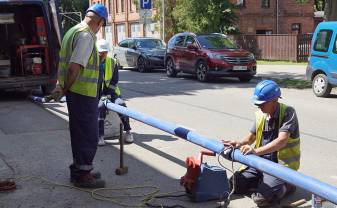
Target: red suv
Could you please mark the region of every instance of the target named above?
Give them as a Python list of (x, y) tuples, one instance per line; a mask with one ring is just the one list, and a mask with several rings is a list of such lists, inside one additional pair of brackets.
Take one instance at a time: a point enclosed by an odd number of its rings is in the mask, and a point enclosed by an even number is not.
[(241, 49), (225, 35), (216, 33), (212, 34), (207, 34), (197, 35), (193, 33), (179, 33), (172, 37), (168, 42), (166, 51), (165, 62), (167, 76), (172, 77), (176, 77), (177, 73), (180, 72), (196, 74), (199, 81), (205, 82), (212, 77), (237, 77), (242, 82), (249, 82), (256, 73), (256, 61), (253, 54), (245, 50)]

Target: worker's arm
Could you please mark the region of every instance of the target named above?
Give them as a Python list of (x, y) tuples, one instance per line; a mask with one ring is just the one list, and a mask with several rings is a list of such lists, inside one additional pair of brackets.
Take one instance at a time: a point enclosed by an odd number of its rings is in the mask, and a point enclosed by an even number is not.
[(289, 132), (279, 132), (278, 136), (276, 139), (269, 143), (256, 149), (254, 149), (249, 145), (245, 145), (241, 146), (240, 150), (244, 155), (252, 153), (259, 156), (262, 155), (263, 155), (277, 151), (286, 146), (287, 143), (289, 138), (290, 134)]
[(82, 66), (76, 63), (70, 63), (68, 68), (67, 73), (65, 77), (63, 91), (64, 94), (66, 94), (71, 87), (75, 81), (79, 73)]
[(225, 146), (233, 146), (237, 148), (238, 148), (244, 145), (250, 145), (254, 143), (256, 138), (254, 133), (250, 132), (250, 133), (239, 141), (233, 140), (222, 140), (222, 142), (223, 142)]

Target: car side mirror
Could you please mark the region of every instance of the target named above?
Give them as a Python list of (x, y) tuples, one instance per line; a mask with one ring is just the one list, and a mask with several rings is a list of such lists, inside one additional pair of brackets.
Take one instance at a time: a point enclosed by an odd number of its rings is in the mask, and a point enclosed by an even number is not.
[(137, 46), (133, 46), (131, 47), (133, 50), (137, 50)]
[(198, 50), (198, 47), (193, 44), (188, 44), (187, 47), (189, 50)]

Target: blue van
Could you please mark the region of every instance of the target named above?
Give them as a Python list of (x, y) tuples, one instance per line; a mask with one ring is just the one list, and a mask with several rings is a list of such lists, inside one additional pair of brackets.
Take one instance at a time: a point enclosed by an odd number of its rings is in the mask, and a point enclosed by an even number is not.
[(325, 97), (329, 96), (331, 91), (332, 87), (337, 86), (337, 22), (322, 22), (317, 26), (313, 36), (311, 49), (308, 66), (307, 65), (306, 75), (308, 80), (312, 81), (312, 88), (315, 95), (319, 97)]

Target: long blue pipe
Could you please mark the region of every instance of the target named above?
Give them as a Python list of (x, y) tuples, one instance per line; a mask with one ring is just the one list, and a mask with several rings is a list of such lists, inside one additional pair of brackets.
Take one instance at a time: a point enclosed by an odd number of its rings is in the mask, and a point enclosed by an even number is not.
[[(336, 204), (337, 204), (337, 188), (316, 179), (293, 170), (281, 165), (262, 158), (255, 155), (242, 155), (239, 150), (234, 150), (234, 152), (227, 152), (226, 157), (232, 156), (234, 160), (250, 167), (252, 167), (281, 179), (289, 183), (297, 186)], [(184, 139), (214, 152), (218, 154), (222, 154), (224, 150), (224, 146), (221, 142), (201, 136), (187, 129), (168, 122), (162, 121), (153, 117), (142, 114), (128, 108), (114, 104), (107, 100), (105, 102), (106, 107), (110, 110), (130, 117), (134, 119)]]

